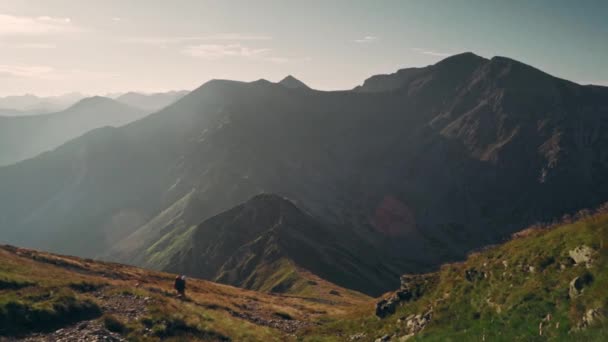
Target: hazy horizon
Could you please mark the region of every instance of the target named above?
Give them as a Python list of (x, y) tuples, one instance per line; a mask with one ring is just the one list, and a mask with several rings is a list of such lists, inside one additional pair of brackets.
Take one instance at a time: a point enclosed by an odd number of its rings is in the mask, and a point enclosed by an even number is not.
[(110, 93), (136, 91), (151, 93), (195, 88), (209, 80), (218, 78), (251, 81), (263, 78), (276, 82), (290, 73), (313, 88), (323, 90), (351, 89), (370, 75), (393, 72), (401, 68), (424, 66), (435, 63), (446, 56), (469, 51), (488, 58), (498, 55), (517, 59), (558, 77), (584, 84), (608, 85), (608, 71), (603, 64), (608, 58), (608, 48), (604, 41), (608, 28), (605, 16), (608, 12), (608, 3), (592, 0), (573, 3), (562, 1), (513, 1), (506, 3), (488, 3), (484, 1), (421, 2), (387, 1), (381, 6), (366, 1), (306, 2), (263, 1), (255, 4), (184, 0), (171, 2), (131, 1), (96, 1), (96, 6), (78, 1), (7, 0), (0, 3), (0, 42), (5, 54), (0, 66), (0, 96), (30, 94), (45, 96), (77, 92), (102, 95)]

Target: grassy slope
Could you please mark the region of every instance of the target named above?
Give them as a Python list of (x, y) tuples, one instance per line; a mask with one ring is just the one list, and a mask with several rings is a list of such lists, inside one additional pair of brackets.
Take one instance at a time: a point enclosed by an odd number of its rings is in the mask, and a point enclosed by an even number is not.
[[(364, 334), (360, 341), (372, 341), (383, 334), (399, 337), (409, 333), (403, 318), (432, 310), (431, 323), (411, 339), (435, 341), (504, 341), (565, 340), (608, 341), (606, 318), (596, 318), (594, 323), (583, 329), (578, 328), (586, 312), (593, 308), (605, 317), (608, 309), (608, 249), (608, 213), (604, 212), (573, 222), (542, 229), (529, 229), (503, 245), (472, 254), (465, 262), (444, 265), (437, 273), (438, 282), (417, 300), (402, 304), (393, 315), (381, 320), (374, 315), (374, 302), (359, 294), (339, 288), (301, 270), (295, 270), (308, 279), (298, 295), (271, 295), (193, 279), (189, 284), (189, 302), (178, 301), (170, 292), (173, 276), (112, 263), (103, 263), (7, 247), (0, 249), (0, 335), (15, 335), (26, 331), (51, 330), (84, 319), (102, 319), (104, 302), (82, 288), (82, 284), (102, 289), (106, 296), (127, 292), (153, 299), (147, 306), (144, 318), (138, 321), (122, 321), (127, 328), (122, 334), (138, 339), (156, 340), (163, 338), (211, 340), (227, 337), (235, 341), (344, 341), (357, 334)], [(595, 250), (592, 266), (573, 265), (568, 251), (585, 244)], [(568, 291), (572, 279), (586, 275), (593, 279), (578, 297), (570, 298)], [(284, 278), (294, 277), (291, 266), (280, 264), (272, 271)], [(543, 335), (539, 336), (539, 325), (549, 313), (552, 321), (543, 323)], [(467, 279), (466, 273), (473, 270), (480, 276)], [(16, 323), (7, 319), (13, 317), (29, 317)], [(36, 324), (43, 320), (51, 323)], [(15, 315), (17, 311), (28, 315)]]
[[(373, 311), (369, 308), (351, 314), (349, 320), (331, 319), (321, 328), (309, 332), (307, 340), (313, 341), (340, 340), (359, 333), (367, 334), (360, 340), (367, 341), (385, 335), (399, 337), (409, 334), (403, 319), (412, 314), (423, 314), (432, 309), (431, 323), (412, 339), (434, 341), (516, 341), (569, 340), (608, 341), (608, 327), (606, 318), (596, 319), (595, 323), (584, 329), (578, 329), (584, 314), (590, 309), (596, 309), (605, 318), (608, 312), (608, 219), (608, 212), (586, 217), (573, 223), (567, 223), (543, 229), (529, 229), (503, 245), (470, 255), (465, 262), (444, 265), (438, 272), (439, 278), (437, 285), (418, 300), (402, 304), (393, 315), (381, 320), (374, 316)], [(593, 264), (589, 269), (582, 265), (572, 265), (568, 252), (581, 245), (586, 245), (596, 250)], [(574, 278), (590, 274), (594, 280), (584, 288), (581, 296), (569, 299), (569, 284)], [(466, 279), (465, 271), (476, 269), (482, 276), (471, 281)], [(543, 323), (543, 336), (539, 335), (539, 324), (550, 313), (552, 321)]]
[[(140, 298), (151, 298), (145, 309), (145, 316), (137, 322), (118, 317), (127, 328), (122, 334), (134, 339), (155, 340), (170, 338), (194, 340), (216, 340), (226, 337), (234, 341), (281, 341), (294, 339), (299, 329), (326, 316), (340, 315), (363, 303), (370, 303), (370, 298), (338, 287), (318, 279), (317, 292), (311, 297), (284, 296), (264, 294), (200, 280), (191, 279), (188, 284), (188, 301), (180, 301), (171, 294), (173, 275), (116, 264), (98, 262), (3, 246), (0, 250), (0, 336), (13, 336), (39, 331), (45, 333), (81, 320), (108, 320), (103, 309), (105, 299), (124, 293), (130, 293)], [(58, 317), (49, 324), (42, 324), (50, 317)], [(333, 290), (340, 290), (340, 295), (329, 294)], [(14, 307), (19, 307), (20, 313), (15, 313)]]

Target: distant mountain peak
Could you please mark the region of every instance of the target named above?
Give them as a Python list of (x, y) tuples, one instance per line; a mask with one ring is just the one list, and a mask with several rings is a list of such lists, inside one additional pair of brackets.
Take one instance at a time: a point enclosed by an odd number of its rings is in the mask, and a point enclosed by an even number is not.
[(79, 107), (85, 105), (97, 104), (108, 103), (115, 103), (117, 102), (109, 98), (101, 96), (91, 96), (93, 97), (88, 97), (80, 100), (71, 106), (70, 108), (74, 108)]
[(462, 53), (450, 56), (440, 61), (433, 66), (438, 67), (464, 67), (471, 66), (475, 67), (489, 61), (489, 60), (485, 58), (475, 54), (471, 52)]
[(277, 83), (285, 87), (295, 89), (310, 89), (306, 84), (291, 75), (288, 75), (279, 82)]

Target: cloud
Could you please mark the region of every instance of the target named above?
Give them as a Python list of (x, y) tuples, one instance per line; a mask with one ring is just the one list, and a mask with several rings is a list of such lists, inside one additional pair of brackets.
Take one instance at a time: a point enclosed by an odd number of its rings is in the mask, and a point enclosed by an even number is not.
[(446, 57), (452, 55), (452, 53), (444, 52), (439, 52), (431, 50), (429, 50), (421, 48), (412, 48), (411, 50), (417, 53), (418, 53), (426, 55), (441, 57)]
[(5, 77), (28, 78), (42, 80), (55, 80), (57, 81), (76, 78), (79, 79), (93, 80), (113, 78), (119, 77), (119, 75), (115, 73), (102, 72), (76, 69), (56, 69), (50, 66), (44, 65), (14, 65), (0, 64), (0, 77)]
[(268, 48), (253, 48), (245, 46), (240, 43), (230, 43), (226, 44), (202, 44), (186, 46), (181, 51), (182, 54), (193, 57), (206, 59), (210, 60), (214, 60), (233, 57), (246, 58), (278, 64), (282, 64), (294, 61), (294, 59), (286, 57), (272, 55), (272, 49)]
[(122, 18), (118, 17), (113, 17), (110, 19), (114, 22), (118, 22), (122, 21)]
[(194, 57), (210, 59), (217, 59), (217, 58), (234, 56), (239, 57), (252, 57), (264, 55), (271, 50), (267, 48), (250, 48), (237, 43), (235, 44), (203, 44), (187, 46), (181, 52), (185, 54)]
[(259, 41), (272, 40), (272, 36), (234, 33), (216, 33), (218, 34), (213, 34), (197, 36), (153, 36), (131, 37), (124, 39), (124, 42), (151, 45), (156, 45), (160, 47), (167, 47), (168, 45), (192, 43), (208, 41)]
[(355, 43), (371, 43), (377, 40), (378, 38), (375, 36), (365, 36), (365, 37), (358, 39), (354, 40)]
[(41, 35), (80, 32), (82, 29), (74, 25), (71, 18), (43, 16), (34, 17), (20, 16), (16, 16), (4, 14), (0, 14), (0, 35)]
[(51, 74), (54, 70), (53, 68), (48, 66), (34, 65), (8, 65), (0, 64), (0, 75), (8, 76), (13, 77), (36, 78), (44, 78)]

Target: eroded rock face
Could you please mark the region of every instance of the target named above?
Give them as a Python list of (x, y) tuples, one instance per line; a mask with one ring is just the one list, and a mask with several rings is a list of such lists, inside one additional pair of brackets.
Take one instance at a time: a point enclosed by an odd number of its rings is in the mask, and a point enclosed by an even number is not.
[(595, 251), (590, 247), (585, 245), (581, 245), (570, 251), (569, 252), (570, 257), (573, 259), (576, 265), (585, 265), (586, 267), (590, 267), (593, 261), (592, 257)]
[(384, 299), (378, 302), (376, 305), (375, 313), (377, 317), (383, 318), (394, 313), (398, 303), (399, 302), (394, 300), (394, 296), (392, 296), (388, 299)]
[(581, 328), (585, 328), (591, 325), (603, 316), (599, 309), (590, 309), (586, 311), (586, 312), (582, 319), (582, 320), (578, 327)]
[(438, 274), (432, 273), (431, 274), (413, 275), (403, 275), (401, 278), (401, 285), (400, 289), (387, 298), (380, 301), (376, 304), (376, 316), (383, 318), (394, 313), (398, 305), (402, 302), (406, 302), (418, 299), (420, 297), (427, 291), (435, 285), (438, 279)]
[(405, 323), (406, 321), (406, 328), (409, 334), (416, 334), (421, 331), (430, 323), (432, 316), (432, 309), (423, 314), (412, 315), (406, 318)]

